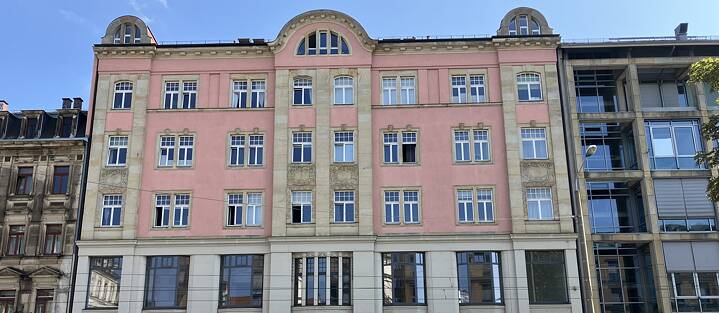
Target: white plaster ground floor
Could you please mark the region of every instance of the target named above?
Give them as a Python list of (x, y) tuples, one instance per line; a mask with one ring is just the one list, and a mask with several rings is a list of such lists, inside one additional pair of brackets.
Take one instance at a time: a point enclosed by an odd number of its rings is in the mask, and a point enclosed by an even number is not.
[[(423, 235), (300, 237), (187, 239), (160, 239), (80, 241), (77, 279), (73, 313), (90, 312), (195, 312), (202, 313), (225, 312), (287, 313), (294, 312), (341, 312), (346, 313), (401, 312), (454, 313), (485, 312), (581, 313), (581, 305), (576, 252), (576, 237), (572, 234), (464, 235)], [(351, 304), (344, 306), (297, 306), (296, 287), (294, 272), (298, 265), (296, 257), (314, 255), (322, 256), (349, 256), (351, 261)], [(458, 278), (457, 253), (465, 251), (495, 251), (499, 255), (502, 304), (496, 305), (460, 305)], [(222, 255), (263, 254), (261, 308), (219, 308)], [(144, 309), (149, 256), (189, 256), (186, 308)], [(419, 252), (423, 257), (424, 305), (385, 305), (383, 289), (383, 254), (392, 252)], [(527, 251), (552, 250), (563, 252), (567, 285), (567, 302), (560, 304), (530, 304), (525, 256)], [(90, 262), (102, 256), (121, 256), (119, 292), (104, 296), (112, 303), (117, 303), (117, 307), (106, 309), (88, 308), (88, 292)], [(299, 258), (301, 265), (312, 268), (303, 258)], [(327, 285), (329, 278), (329, 270), (325, 270)], [(95, 285), (101, 275), (94, 274)], [(350, 266), (339, 262), (340, 274), (343, 266)], [(317, 273), (318, 266), (314, 264), (313, 271)], [(319, 295), (315, 288), (314, 299)]]

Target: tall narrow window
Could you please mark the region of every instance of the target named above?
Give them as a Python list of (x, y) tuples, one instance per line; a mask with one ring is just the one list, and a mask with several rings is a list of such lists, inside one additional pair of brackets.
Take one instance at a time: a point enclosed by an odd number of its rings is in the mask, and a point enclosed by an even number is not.
[(246, 226), (258, 226), (262, 225), (262, 194), (258, 192), (254, 193), (248, 193), (247, 195), (248, 201), (246, 213), (247, 218), (246, 219)]
[(460, 223), (470, 223), (474, 222), (474, 211), (473, 190), (457, 190), (457, 196), (458, 218)]
[(526, 192), (527, 202), (527, 212), (529, 220), (549, 220), (553, 219), (553, 209), (551, 189), (546, 187), (540, 188), (527, 188)]
[(414, 77), (400, 77), (400, 104), (416, 104), (415, 79)]
[(452, 103), (466, 103), (467, 101), (466, 76), (451, 76), (452, 98)]
[(113, 105), (113, 109), (131, 109), (132, 98), (133, 84), (130, 82), (119, 82), (115, 84), (115, 88)]
[(165, 82), (165, 90), (164, 105), (164, 109), (179, 109), (179, 104), (180, 84), (179, 82)]
[(69, 182), (70, 166), (55, 166), (54, 168), (52, 186), (52, 194), (67, 194), (69, 187)]
[(295, 132), (291, 134), (293, 139), (292, 144), (292, 163), (312, 163), (312, 132)]
[(517, 34), (517, 29), (516, 18), (512, 18), (509, 23), (508, 28), (508, 34), (511, 36), (516, 36)]
[(7, 245), (7, 251), (6, 255), (11, 256), (15, 256), (24, 255), (25, 251), (25, 235), (26, 227), (23, 225), (11, 225), (9, 228), (8, 238)]
[(395, 252), (393, 253), (383, 253), (382, 257), (383, 297), (385, 305), (426, 305), (425, 268), (424, 253), (416, 252)]
[(147, 270), (145, 284), (145, 294), (144, 309), (162, 309), (185, 308), (187, 304), (190, 256), (153, 256), (147, 258)]
[(253, 166), (258, 166), (263, 164), (264, 154), (264, 135), (249, 135), (249, 154), (248, 165)]
[(503, 302), (502, 293), (500, 252), (476, 251), (469, 252), (457, 252), (456, 256), (457, 262), (459, 297), (460, 304), (480, 304), (501, 305)]
[(221, 259), (220, 300), (219, 306), (222, 308), (245, 307), (252, 307), (257, 308), (262, 307), (263, 289), (263, 279), (264, 255), (223, 255)]
[(385, 224), (398, 224), (400, 221), (400, 191), (385, 191), (384, 194), (385, 218)]
[(27, 116), (26, 118), (25, 116), (25, 121), (24, 138), (35, 138), (39, 135), (40, 123), (40, 117), (36, 116)]
[(528, 16), (526, 15), (520, 15), (519, 18), (519, 34), (522, 35), (528, 35), (529, 33)]
[(342, 76), (334, 79), (334, 104), (338, 105), (342, 105), (353, 104), (353, 81), (352, 77), (346, 76)]
[(337, 252), (328, 252), (319, 256), (310, 254), (297, 254), (294, 258), (294, 306), (328, 306), (351, 305), (351, 294), (352, 266), (351, 253)]
[(517, 75), (517, 83), (518, 101), (538, 101), (542, 100), (542, 93), (541, 88), (540, 75), (536, 73), (521, 73)]
[(197, 95), (197, 82), (193, 81), (189, 81), (187, 82), (183, 82), (183, 86), (182, 95), (183, 95), (182, 106), (183, 109), (193, 109), (196, 107)]
[(229, 166), (243, 166), (245, 163), (245, 141), (246, 135), (231, 135), (230, 137)]
[(178, 156), (177, 167), (188, 167), (192, 166), (193, 162), (194, 140), (194, 136), (180, 136), (178, 141), (179, 141)]
[(160, 145), (159, 162), (158, 166), (163, 167), (171, 167), (174, 165), (175, 151), (175, 136), (160, 136)]
[(460, 162), (471, 161), (470, 155), (471, 156), (469, 135), (469, 131), (454, 131), (455, 153), (455, 161)]
[(530, 18), (530, 30), (532, 35), (537, 35), (541, 34), (540, 29), (540, 27), (538, 23), (534, 18)]
[(547, 143), (546, 138), (545, 129), (541, 128), (522, 128), (521, 131), (522, 145), (522, 149), (523, 159), (548, 159), (547, 148)]
[(35, 308), (34, 313), (49, 313), (53, 311), (54, 289), (37, 289), (36, 292), (35, 304)]
[(247, 81), (233, 81), (233, 91), (232, 108), (247, 108), (247, 92), (248, 86)]
[(382, 78), (382, 94), (383, 100), (382, 105), (390, 105), (397, 104), (397, 78)]
[(252, 80), (251, 83), (251, 108), (261, 108), (265, 107), (265, 98), (266, 88), (264, 80)]
[(334, 163), (349, 163), (354, 162), (354, 133), (350, 131), (348, 132), (334, 132)]
[(190, 194), (176, 194), (175, 197), (173, 227), (184, 227), (188, 225), (189, 212), (190, 208)]
[(73, 127), (74, 121), (75, 119), (73, 115), (63, 115), (61, 116), (60, 117), (60, 130), (59, 137), (64, 138), (69, 138), (73, 136)]
[(33, 187), (33, 179), (34, 167), (19, 167), (18, 170), (15, 189), (15, 194), (20, 195), (28, 195), (32, 193)]
[(492, 189), (477, 189), (477, 201), (478, 215), (477, 213), (478, 222), (494, 222), (494, 215), (493, 194)]
[(126, 161), (128, 145), (128, 136), (110, 136), (108, 140), (108, 149), (107, 166), (126, 166)]
[(474, 161), (489, 161), (491, 154), (489, 143), (489, 130), (473, 130), (473, 139)]
[(125, 44), (129, 44), (133, 42), (133, 27), (131, 24), (127, 23), (126, 23), (124, 27), (124, 31), (123, 42)]
[(484, 75), (470, 75), (470, 88), (471, 102), (477, 103), (486, 101), (485, 94), (485, 90)]
[(385, 133), (383, 135), (384, 159), (384, 163), (399, 163), (398, 152), (398, 137), (397, 133)]
[(569, 302), (567, 287), (567, 276), (565, 266), (565, 257), (563, 251), (526, 251), (526, 256), (527, 278), (530, 304), (564, 304)]
[(119, 296), (122, 268), (122, 257), (110, 256), (112, 257), (89, 257), (89, 275), (87, 291), (87, 308), (102, 308), (106, 309), (117, 308), (119, 303)]
[(155, 216), (154, 227), (168, 227), (170, 224), (170, 208), (171, 198), (170, 194), (157, 194), (155, 200)]
[(135, 32), (134, 43), (141, 43), (142, 38), (141, 31), (140, 27), (134, 26)]
[(402, 132), (402, 144), (401, 142), (402, 150), (402, 163), (417, 163), (417, 132)]
[(334, 221), (337, 223), (351, 223), (355, 221), (355, 195), (353, 191), (335, 191), (334, 194)]
[(312, 105), (312, 80), (307, 78), (295, 78), (293, 84), (294, 88), (293, 97), (293, 105)]
[(312, 223), (312, 192), (308, 191), (293, 191), (291, 194), (291, 198), (292, 206), (291, 210), (292, 216), (292, 223)]
[(419, 204), (419, 191), (403, 191), (404, 219), (404, 224), (412, 224), (419, 223), (419, 215), (420, 211)]
[(103, 198), (103, 204), (101, 222), (101, 226), (108, 227), (117, 226), (121, 226), (121, 216), (123, 200), (122, 195), (105, 195)]
[(47, 224), (45, 231), (44, 249), (43, 251), (45, 255), (59, 255), (62, 250), (62, 224)]
[(226, 226), (239, 226), (243, 224), (243, 213), (244, 211), (243, 194), (239, 193), (232, 193), (228, 195), (228, 200), (227, 219)]

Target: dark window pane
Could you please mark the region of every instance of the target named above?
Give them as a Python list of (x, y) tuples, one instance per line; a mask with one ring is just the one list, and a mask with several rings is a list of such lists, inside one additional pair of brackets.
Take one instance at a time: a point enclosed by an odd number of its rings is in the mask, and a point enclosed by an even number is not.
[(564, 251), (526, 251), (526, 259), (528, 282), (530, 304), (568, 303), (568, 299), (565, 268), (564, 263)]
[(263, 255), (229, 255), (227, 256), (222, 256), (221, 265), (220, 296), (220, 307), (261, 307), (262, 303), (262, 291)]
[(145, 287), (145, 308), (186, 308), (189, 273), (189, 257), (183, 256), (163, 256), (161, 257), (147, 257), (147, 271)]

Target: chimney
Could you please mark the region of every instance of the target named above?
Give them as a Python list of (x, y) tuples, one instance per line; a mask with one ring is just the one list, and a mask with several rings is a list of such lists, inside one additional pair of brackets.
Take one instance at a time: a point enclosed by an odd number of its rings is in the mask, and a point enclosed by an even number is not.
[(688, 23), (680, 23), (675, 29), (674, 31), (676, 40), (687, 40), (688, 27)]
[(0, 100), (0, 111), (8, 111), (9, 109), (9, 103), (5, 100)]
[(83, 99), (79, 97), (75, 97), (74, 99), (73, 97), (73, 109), (77, 109), (80, 110), (82, 109)]
[(72, 105), (72, 99), (68, 98), (62, 98), (62, 109), (70, 109)]

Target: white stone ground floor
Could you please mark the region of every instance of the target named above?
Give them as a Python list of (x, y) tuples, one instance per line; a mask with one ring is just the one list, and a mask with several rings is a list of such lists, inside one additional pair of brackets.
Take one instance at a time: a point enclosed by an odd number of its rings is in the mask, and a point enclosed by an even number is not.
[[(225, 312), (261, 312), (284, 313), (309, 311), (356, 313), (389, 312), (465, 313), (474, 312), (540, 312), (544, 313), (581, 312), (581, 299), (576, 250), (576, 237), (572, 234), (462, 235), (422, 235), (302, 237), (187, 239), (156, 239), (79, 241), (78, 271), (73, 312), (133, 312), (195, 312), (202, 313)], [(301, 307), (293, 305), (293, 257), (299, 254), (341, 252), (351, 256), (352, 268), (352, 306), (327, 306)], [(262, 308), (218, 309), (221, 256), (235, 254), (264, 254)], [(502, 305), (460, 305), (457, 278), (457, 251), (498, 251), (501, 257)], [(147, 256), (190, 256), (187, 309), (143, 310)], [(382, 254), (390, 252), (424, 252), (426, 306), (389, 306), (383, 304)], [(529, 297), (525, 252), (534, 250), (562, 250), (564, 254), (569, 302), (565, 304), (529, 304)], [(90, 258), (97, 256), (123, 256), (118, 308), (108, 310), (86, 309)]]

